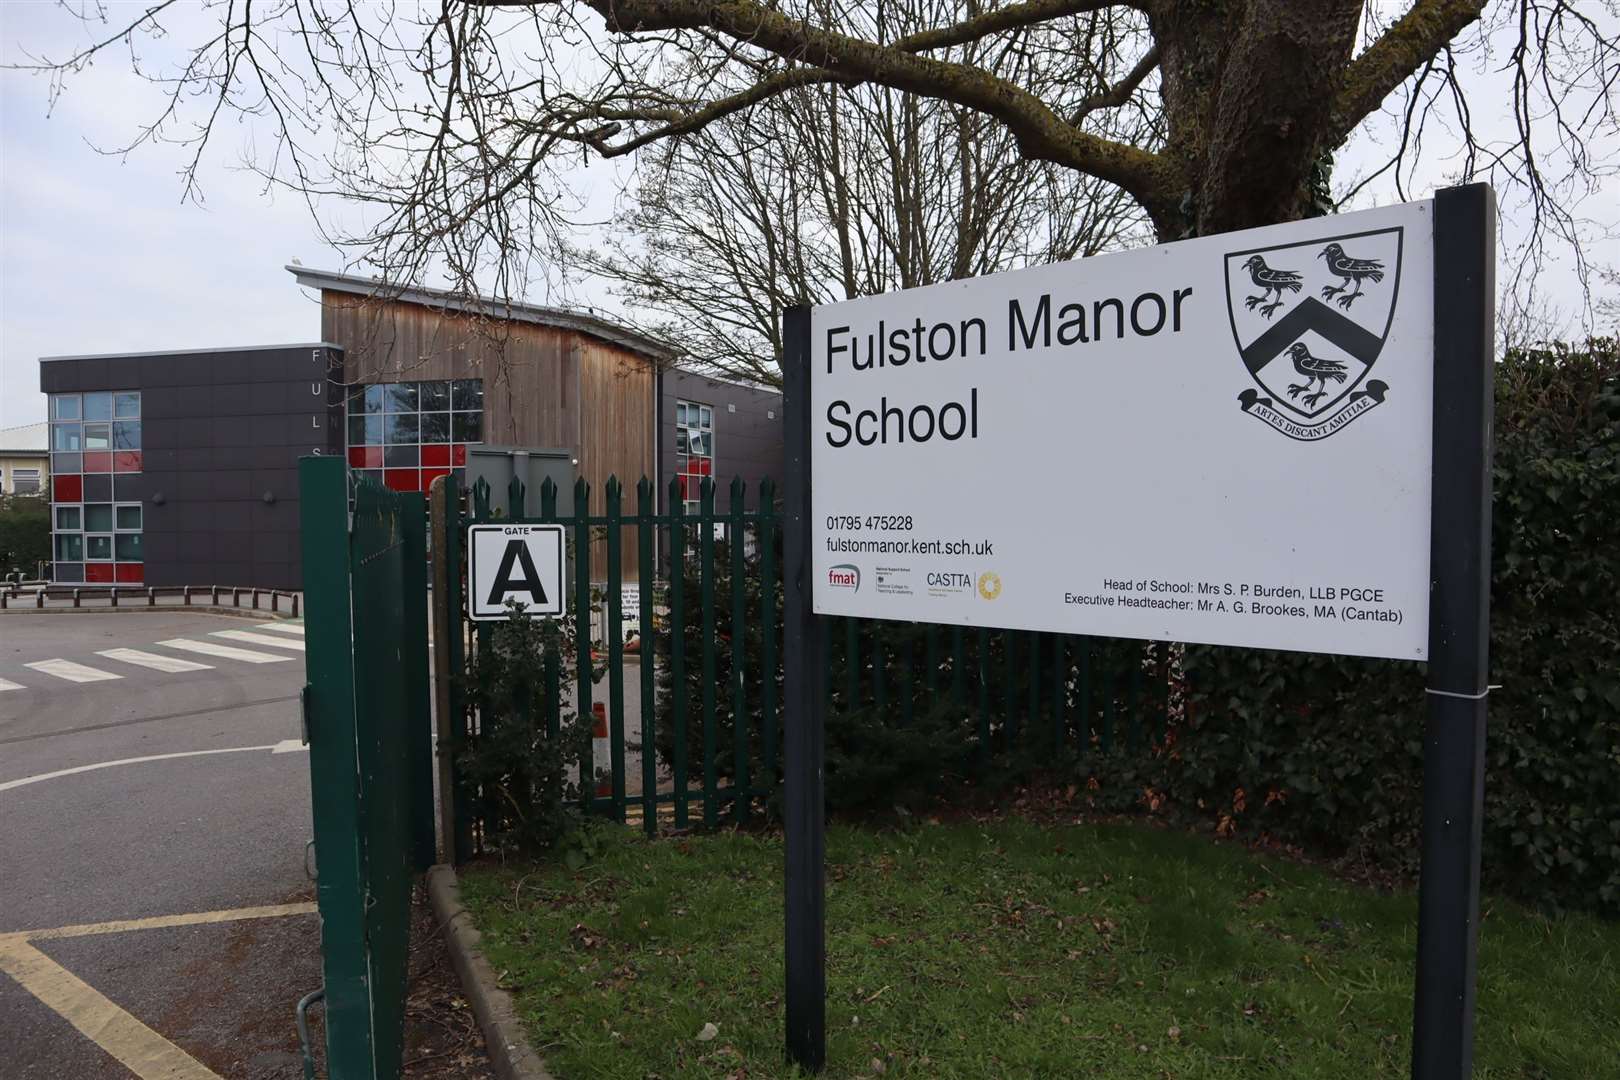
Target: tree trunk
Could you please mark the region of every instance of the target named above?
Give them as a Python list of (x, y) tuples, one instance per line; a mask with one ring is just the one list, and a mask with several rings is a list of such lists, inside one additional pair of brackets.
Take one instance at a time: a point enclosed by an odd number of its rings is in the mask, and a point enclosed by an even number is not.
[(1149, 11), (1154, 34), (1162, 49), (1161, 78), (1167, 128), (1166, 151), (1187, 179), (1187, 187), (1174, 201), (1177, 213), (1154, 215), (1161, 241), (1216, 233), (1301, 218), (1312, 208), (1312, 173), (1327, 152), (1332, 103), (1355, 42), (1361, 0), (1162, 0)]

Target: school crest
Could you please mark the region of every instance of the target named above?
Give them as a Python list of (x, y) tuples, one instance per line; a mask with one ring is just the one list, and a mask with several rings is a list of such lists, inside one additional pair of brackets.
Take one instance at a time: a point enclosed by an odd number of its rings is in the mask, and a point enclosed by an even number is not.
[(1238, 395), (1241, 409), (1291, 438), (1311, 442), (1335, 433), (1382, 402), (1390, 386), (1379, 378), (1368, 378), (1389, 335), (1400, 281), (1403, 231), (1398, 227), (1231, 253), (1225, 256), (1227, 304), (1235, 346), (1254, 385)]

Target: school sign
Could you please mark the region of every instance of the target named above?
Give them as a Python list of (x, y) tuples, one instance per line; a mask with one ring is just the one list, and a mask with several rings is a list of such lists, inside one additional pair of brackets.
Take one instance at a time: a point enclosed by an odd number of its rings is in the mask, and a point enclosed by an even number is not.
[(1490, 495), (1495, 208), (1489, 188), (1476, 184), (1440, 191), (1434, 199), (786, 312), (783, 329), (786, 448), (784, 539), (786, 1038), (789, 1057), (814, 1072), (825, 1057), (823, 664), (829, 615), (1358, 655), (1428, 663), (1413, 1068), (1415, 1080), (1465, 1080), (1471, 1073), (1488, 664)]
[(818, 613), (1418, 659), (1427, 651), (1433, 392), (1433, 206), (1420, 202), (928, 287), (815, 308), (810, 319), (815, 609)]

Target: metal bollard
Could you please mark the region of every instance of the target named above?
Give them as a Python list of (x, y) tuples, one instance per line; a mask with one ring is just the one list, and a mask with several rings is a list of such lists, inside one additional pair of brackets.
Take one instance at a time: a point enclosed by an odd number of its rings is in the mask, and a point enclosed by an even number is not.
[(259, 607), (260, 594), (261, 590), (257, 588), (251, 589), (251, 606), (253, 610), (257, 611)]
[(72, 591), (73, 607), (78, 609), (81, 605), (81, 590), (76, 587)]
[(155, 603), (156, 595), (155, 588), (148, 586), (146, 592), (147, 592), (148, 604), (149, 607), (155, 607)]
[(233, 607), (240, 608), (240, 596), (241, 590), (237, 587), (233, 587), (231, 591), (232, 595)]
[(218, 586), (213, 586), (210, 588), (211, 602), (211, 606), (218, 606), (219, 602), (219, 590)]
[(191, 606), (191, 590), (189, 586), (183, 586), (182, 592), (183, 600), (183, 606)]
[(109, 589), (110, 606), (116, 609), (119, 605), (119, 590), (115, 585)]
[(295, 618), (299, 617), (299, 613), (300, 599), (298, 595), (294, 594), (291, 600), (291, 615)]

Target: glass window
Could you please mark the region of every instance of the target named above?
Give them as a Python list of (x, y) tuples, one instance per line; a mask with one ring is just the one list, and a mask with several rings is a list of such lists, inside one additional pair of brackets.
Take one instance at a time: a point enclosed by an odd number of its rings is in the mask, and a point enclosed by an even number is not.
[(450, 383), (446, 381), (430, 381), (417, 384), (418, 388), (420, 409), (424, 412), (445, 411), (450, 410)]
[(712, 427), (712, 411), (710, 407), (705, 405), (701, 407), (701, 427), (708, 428)]
[(142, 508), (140, 504), (124, 504), (116, 507), (116, 528), (120, 531), (139, 531), (142, 527)]
[(109, 535), (86, 535), (85, 540), (85, 556), (87, 560), (102, 561), (110, 561), (113, 557), (113, 537)]
[(676, 450), (677, 454), (687, 454), (689, 451), (689, 432), (683, 427), (677, 428), (676, 441)]
[(52, 439), (52, 449), (58, 451), (80, 451), (83, 447), (82, 439), (83, 435), (82, 424), (76, 423), (60, 423), (51, 425)]
[(77, 533), (58, 533), (55, 538), (55, 560), (60, 561), (69, 561), (75, 562), (83, 560), (83, 537)]
[(464, 463), (466, 444), (482, 441), (483, 381), (468, 379), (350, 386), (348, 393), (348, 459), (354, 480), (370, 479), (400, 490), (421, 490), (435, 475)]
[(450, 424), (451, 414), (444, 412), (426, 412), (421, 415), (421, 442), (426, 443), (445, 443), (450, 441)]
[(56, 505), (55, 510), (55, 529), (62, 532), (79, 531), (82, 527), (81, 507), (70, 505)]
[(114, 412), (115, 418), (138, 418), (140, 413), (141, 396), (139, 392), (121, 392), (114, 395)]
[(676, 421), (677, 425), (684, 426), (687, 422), (687, 405), (683, 402), (678, 402), (676, 409)]
[(114, 548), (117, 561), (141, 561), (143, 557), (142, 552), (142, 535), (138, 533), (119, 533), (114, 539), (115, 543)]
[(112, 531), (114, 518), (113, 507), (109, 504), (90, 504), (83, 507), (85, 528), (91, 531)]
[(39, 469), (23, 468), (13, 468), (12, 473), (12, 484), (11, 491), (15, 494), (35, 494), (41, 490), (41, 473)]
[(387, 416), (386, 431), (388, 444), (406, 443), (413, 444), (419, 442), (419, 426), (417, 414), (395, 414)]
[(111, 450), (111, 431), (112, 425), (108, 423), (87, 423), (83, 426), (84, 444), (84, 450)]
[(83, 394), (83, 409), (84, 419), (90, 421), (108, 421), (112, 419), (113, 396), (109, 391)]
[(356, 446), (381, 445), (383, 441), (382, 436), (382, 427), (383, 421), (381, 416), (351, 415), (348, 420), (349, 430), (349, 445)]
[(384, 392), (386, 411), (390, 413), (411, 412), (418, 412), (418, 395), (416, 383), (392, 383), (386, 384)]
[(68, 420), (76, 420), (81, 418), (81, 397), (77, 394), (60, 394), (51, 396), (51, 419)]
[(132, 421), (117, 421), (112, 426), (112, 437), (114, 450), (137, 450), (141, 448), (141, 423), (137, 420)]
[(82, 471), (82, 456), (78, 453), (58, 453), (51, 454), (51, 468), (54, 473), (77, 473)]

